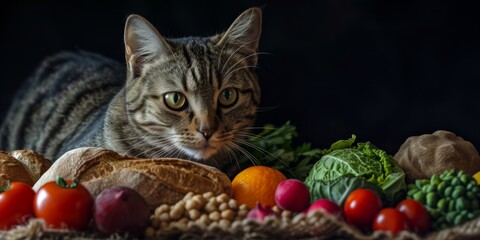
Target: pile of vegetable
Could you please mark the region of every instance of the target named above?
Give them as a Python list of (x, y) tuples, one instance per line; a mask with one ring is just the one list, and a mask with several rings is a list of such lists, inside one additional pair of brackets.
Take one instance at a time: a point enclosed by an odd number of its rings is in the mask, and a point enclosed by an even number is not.
[(476, 180), (471, 176), (462, 171), (448, 170), (438, 176), (434, 175), (429, 179), (422, 179), (416, 180), (414, 184), (408, 184), (408, 197), (416, 200), (424, 204), (430, 213), (434, 221), (433, 226), (433, 230), (438, 230), (461, 224), (469, 220), (476, 218), (480, 213), (480, 188), (477, 184)]
[(143, 197), (134, 190), (129, 188), (116, 186), (104, 189), (97, 197), (93, 198), (89, 191), (77, 180), (65, 180), (59, 176), (56, 181), (52, 181), (45, 184), (36, 192), (27, 184), (20, 182), (13, 182), (4, 187), (0, 193), (0, 230), (8, 230), (16, 226), (26, 223), (28, 219), (33, 218), (42, 219), (48, 229), (67, 229), (77, 231), (88, 230), (92, 221), (95, 229), (100, 233), (107, 235), (113, 234), (142, 235), (149, 223), (150, 213), (148, 206)]
[[(258, 159), (262, 159), (261, 165), (267, 166), (280, 170), (288, 178), (304, 181), (310, 195), (310, 206), (330, 206), (328, 211), (344, 218), (346, 222), (351, 224), (366, 232), (378, 230), (385, 230), (395, 234), (402, 230), (414, 231), (421, 235), (433, 230), (439, 230), (466, 222), (479, 216), (480, 212), (480, 192), (476, 181), (471, 175), (452, 169), (438, 176), (433, 175), (431, 179), (420, 179), (413, 183), (407, 185), (405, 173), (393, 157), (369, 142), (355, 143), (356, 139), (355, 135), (348, 139), (335, 142), (327, 149), (312, 148), (310, 144), (305, 143), (295, 148), (293, 141), (297, 134), (294, 126), (288, 122), (279, 128), (268, 126), (258, 135), (249, 139), (250, 152)], [(298, 186), (289, 191), (278, 185), (285, 197), (276, 196), (277, 206), (297, 214), (306, 213), (305, 207), (304, 198)], [(243, 169), (251, 165), (250, 159), (244, 158), (241, 162)], [(261, 206), (260, 213), (264, 211), (269, 206)], [(285, 196), (296, 196), (293, 200)], [(365, 205), (359, 205), (358, 201), (363, 201)], [(440, 147), (442, 139), (437, 139)], [(350, 209), (351, 205), (357, 207)], [(337, 209), (342, 209), (341, 214)]]
[[(306, 142), (296, 147), (293, 140), (297, 135), (295, 127), (288, 122), (280, 127), (267, 126), (259, 134), (249, 137), (244, 147), (249, 151), (238, 161), (242, 171), (237, 176), (242, 176), (237, 188), (233, 186), (237, 181), (232, 181), (232, 194), (215, 195), (211, 192), (200, 194), (189, 193), (181, 200), (173, 205), (163, 204), (151, 212), (144, 198), (133, 189), (117, 186), (104, 189), (95, 199), (79, 181), (60, 178), (44, 185), (36, 192), (26, 184), (14, 181), (0, 190), (0, 230), (8, 230), (14, 226), (23, 224), (30, 218), (42, 218), (48, 228), (54, 229), (65, 228), (77, 231), (93, 230), (97, 234), (105, 235), (118, 234), (129, 236), (158, 237), (173, 228), (186, 230), (191, 227), (210, 229), (218, 228), (227, 231), (247, 220), (261, 222), (273, 217), (284, 223), (291, 223), (300, 218), (307, 218), (321, 212), (350, 225), (368, 234), (374, 231), (384, 231), (394, 235), (402, 231), (411, 231), (421, 235), (464, 223), (480, 216), (480, 172), (473, 176), (457, 169), (451, 169), (425, 179), (407, 182), (405, 173), (392, 156), (369, 142), (356, 142), (356, 136), (335, 142), (327, 149), (313, 148)], [(244, 201), (256, 200), (249, 205)]]

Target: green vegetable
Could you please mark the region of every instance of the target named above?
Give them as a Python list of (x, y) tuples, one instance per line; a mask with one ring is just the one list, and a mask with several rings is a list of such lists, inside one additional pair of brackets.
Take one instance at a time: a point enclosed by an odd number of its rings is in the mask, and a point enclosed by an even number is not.
[[(370, 143), (359, 143), (355, 146), (352, 146), (357, 136), (353, 135), (351, 139), (345, 140), (341, 140), (333, 144), (330, 149), (321, 151), (324, 155), (320, 160), (316, 162), (309, 174), (305, 182), (310, 189), (313, 200), (321, 198), (327, 198), (332, 200), (338, 204), (342, 204), (347, 194), (357, 188), (362, 187), (369, 187), (373, 185), (380, 188), (384, 193), (386, 204), (391, 205), (404, 198), (406, 193), (405, 174), (401, 168), (396, 163), (393, 158), (384, 151), (375, 147)], [(356, 178), (361, 179), (355, 184), (351, 184), (352, 178)]]
[(313, 165), (321, 156), (321, 150), (314, 148), (308, 143), (304, 143), (298, 146), (294, 146), (293, 140), (297, 135), (296, 128), (290, 122), (286, 122), (285, 124), (278, 128), (272, 125), (265, 125), (260, 133), (249, 136), (242, 147), (247, 151), (243, 153), (238, 162), (241, 170), (253, 165), (260, 165), (272, 167), (282, 172), (288, 178), (294, 178), (302, 181), (305, 179)]
[(480, 215), (480, 188), (473, 177), (461, 171), (450, 170), (444, 172), (439, 176), (433, 175), (430, 180), (422, 179), (418, 180), (413, 184), (409, 184), (407, 188), (409, 189), (407, 196), (423, 203), (432, 216), (433, 222), (432, 226), (434, 230), (440, 230), (455, 225), (461, 224)]

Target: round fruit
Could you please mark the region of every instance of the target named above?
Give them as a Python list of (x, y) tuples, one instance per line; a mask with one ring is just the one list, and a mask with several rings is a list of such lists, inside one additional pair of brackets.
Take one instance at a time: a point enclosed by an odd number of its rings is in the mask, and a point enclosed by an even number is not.
[(251, 208), (255, 208), (257, 201), (264, 206), (275, 206), (275, 191), (278, 184), (286, 178), (281, 172), (273, 168), (262, 166), (252, 166), (242, 171), (236, 175), (232, 182), (232, 194), (234, 199), (240, 204), (245, 204)]
[(65, 228), (77, 230), (85, 229), (88, 225), (92, 217), (93, 198), (88, 190), (81, 184), (77, 181), (66, 181), (62, 178), (58, 178), (56, 182), (52, 181), (47, 183), (40, 188), (35, 196), (33, 205), (35, 216), (44, 220), (48, 228), (57, 228), (55, 229)]
[(407, 217), (406, 219), (405, 215), (398, 210), (394, 208), (383, 208), (375, 217), (373, 223), (373, 230), (376, 231), (378, 230), (387, 231), (395, 235), (399, 232), (403, 230), (408, 230)]
[(368, 230), (372, 225), (372, 223), (376, 215), (382, 208), (382, 203), (380, 197), (373, 191), (369, 189), (363, 188), (355, 190), (349, 194), (344, 204), (344, 214), (347, 222), (363, 230)]
[(287, 210), (294, 212), (300, 212), (308, 208), (310, 204), (310, 195), (309, 191), (307, 187), (303, 182), (296, 179), (286, 179), (278, 184), (276, 188), (275, 195), (275, 201), (278, 206), (282, 209)]
[(480, 171), (476, 173), (473, 175), (473, 177), (476, 181), (479, 186), (480, 184)]
[(431, 226), (431, 222), (430, 215), (428, 211), (424, 206), (424, 205), (417, 201), (412, 199), (406, 199), (397, 204), (396, 209), (403, 213), (407, 219), (410, 229), (411, 229), (420, 234), (425, 234), (430, 230)]
[(32, 188), (28, 185), (24, 183), (20, 182), (13, 182), (9, 184), (5, 188), (1, 188), (0, 195), (0, 230), (7, 230), (16, 225), (19, 225), (25, 223), (29, 217), (33, 217), (34, 214), (33, 209), (33, 202), (35, 194)]

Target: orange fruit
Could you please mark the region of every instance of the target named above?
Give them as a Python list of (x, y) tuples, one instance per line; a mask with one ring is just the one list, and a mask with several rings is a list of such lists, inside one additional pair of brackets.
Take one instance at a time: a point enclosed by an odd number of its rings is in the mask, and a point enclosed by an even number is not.
[(245, 169), (235, 176), (232, 182), (232, 188), (233, 198), (240, 204), (247, 204), (251, 209), (255, 208), (257, 201), (264, 206), (276, 206), (274, 196), (277, 185), (282, 181), (286, 179), (285, 175), (273, 168), (264, 166), (253, 166)]

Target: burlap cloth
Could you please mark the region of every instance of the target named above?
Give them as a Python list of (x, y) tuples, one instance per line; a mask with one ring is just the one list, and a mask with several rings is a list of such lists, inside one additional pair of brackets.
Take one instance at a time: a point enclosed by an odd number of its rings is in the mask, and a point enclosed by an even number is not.
[[(424, 236), (420, 236), (411, 232), (403, 231), (397, 235), (393, 236), (385, 232), (364, 233), (349, 225), (343, 221), (331, 216), (317, 212), (309, 216), (299, 215), (287, 221), (276, 218), (267, 218), (264, 222), (259, 222), (248, 219), (233, 222), (227, 229), (214, 224), (208, 226), (204, 225), (190, 224), (187, 226), (171, 226), (166, 229), (161, 229), (156, 231), (155, 239), (415, 239), (480, 239), (480, 217), (458, 226), (430, 233)], [(43, 222), (37, 219), (32, 219), (25, 225), (17, 227), (9, 231), (0, 232), (1, 239), (119, 239), (142, 239), (145, 237), (133, 237), (126, 235), (122, 236), (118, 235), (105, 236), (101, 236), (91, 231), (80, 232), (66, 231), (57, 231), (45, 230)]]

